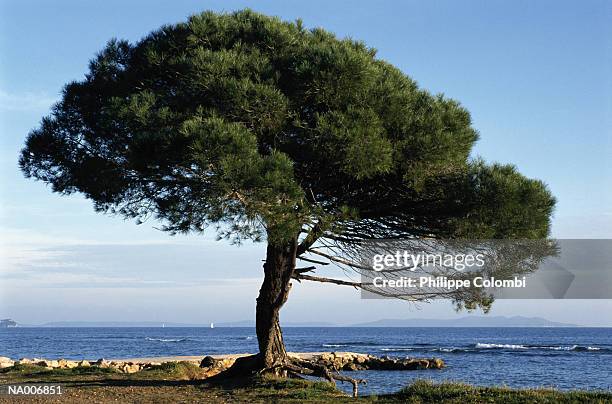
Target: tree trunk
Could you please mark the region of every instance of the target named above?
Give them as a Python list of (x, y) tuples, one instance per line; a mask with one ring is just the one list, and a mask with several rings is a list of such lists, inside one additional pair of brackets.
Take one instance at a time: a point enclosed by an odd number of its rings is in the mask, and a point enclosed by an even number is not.
[(279, 310), (287, 300), (291, 285), (290, 280), (295, 267), (297, 246), (297, 238), (281, 245), (268, 244), (264, 269), (264, 279), (257, 299), (256, 310), (256, 331), (258, 340), (260, 364), (266, 369), (286, 362), (287, 356), (279, 321)]

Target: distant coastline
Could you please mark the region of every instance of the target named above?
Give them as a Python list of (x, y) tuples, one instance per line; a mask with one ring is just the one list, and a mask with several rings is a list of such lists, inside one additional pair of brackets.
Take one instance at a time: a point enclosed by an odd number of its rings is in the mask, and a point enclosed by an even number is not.
[[(368, 322), (349, 324), (339, 324), (327, 322), (282, 322), (282, 327), (501, 327), (584, 327), (580, 325), (552, 321), (538, 317), (532, 317), (514, 316), (510, 317), (500, 316), (466, 316), (456, 319), (384, 319)], [(41, 324), (18, 324), (18, 327), (44, 327), (48, 328), (77, 327), (163, 327), (210, 327), (210, 323), (189, 323), (157, 322), (147, 321), (143, 322), (103, 321), (62, 321), (58, 322), (49, 322)], [(237, 321), (235, 322), (215, 322), (215, 327), (221, 328), (228, 327), (255, 327), (254, 321)]]

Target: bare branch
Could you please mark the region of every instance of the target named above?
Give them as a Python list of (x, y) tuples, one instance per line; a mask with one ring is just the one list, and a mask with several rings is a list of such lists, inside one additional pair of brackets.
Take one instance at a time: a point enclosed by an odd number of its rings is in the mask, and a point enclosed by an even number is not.
[(309, 262), (316, 264), (323, 265), (329, 265), (329, 263), (328, 262), (320, 261), (308, 258), (298, 256), (297, 259)]
[[(369, 267), (357, 264), (357, 263), (347, 260), (343, 258), (324, 253), (318, 250), (310, 249), (307, 252), (321, 256), (330, 260), (330, 261), (349, 266), (350, 267), (357, 268), (365, 270), (372, 270)], [(302, 259), (304, 258), (299, 258)]]
[(310, 267), (295, 268), (294, 271), (295, 272), (299, 274), (306, 272), (312, 271), (316, 269), (316, 267), (314, 266), (308, 266)]
[(293, 274), (293, 278), (297, 280), (304, 280), (315, 281), (319, 282), (350, 286), (357, 288), (363, 288), (364, 286), (363, 284), (356, 282), (347, 281), (336, 279), (327, 278), (316, 276), (307, 275), (299, 274)]
[(402, 294), (402, 295), (387, 293), (382, 291), (369, 288), (374, 285), (370, 283), (362, 283), (322, 277), (309, 275), (295, 274), (291, 277), (299, 281), (304, 280), (347, 286), (353, 287), (357, 289), (362, 289), (378, 295), (410, 301), (416, 302), (419, 301), (424, 301), (436, 297), (436, 294), (426, 293)]

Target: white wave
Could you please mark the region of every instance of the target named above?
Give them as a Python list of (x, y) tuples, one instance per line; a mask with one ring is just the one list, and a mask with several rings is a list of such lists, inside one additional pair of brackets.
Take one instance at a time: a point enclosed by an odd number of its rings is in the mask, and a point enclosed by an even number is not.
[(516, 344), (499, 344), (481, 343), (477, 343), (474, 348), (485, 349), (521, 349), (544, 350), (567, 351), (598, 351), (602, 348), (587, 346), (572, 345), (570, 346), (528, 346)]
[(398, 348), (382, 348), (379, 350), (384, 351), (410, 351), (414, 350), (414, 348), (400, 347)]
[(186, 338), (172, 339), (154, 338), (146, 337), (145, 339), (149, 341), (164, 342), (181, 342), (186, 340)]
[[(561, 350), (566, 351), (571, 351), (575, 350), (579, 348), (577, 345), (573, 345), (571, 346), (544, 346), (539, 348), (542, 349)], [(537, 348), (539, 347), (534, 347)]]
[(323, 347), (344, 347), (348, 345), (340, 344), (322, 344)]
[(524, 346), (524, 345), (512, 344), (500, 344), (482, 343), (478, 343), (474, 346), (477, 348), (484, 349), (528, 349), (528, 347)]

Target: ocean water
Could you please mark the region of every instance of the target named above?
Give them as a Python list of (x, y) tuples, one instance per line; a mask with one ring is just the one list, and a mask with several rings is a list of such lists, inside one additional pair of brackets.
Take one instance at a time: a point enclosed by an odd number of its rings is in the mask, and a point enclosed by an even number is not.
[[(371, 371), (349, 372), (351, 376), (368, 379), (368, 385), (359, 389), (365, 393), (383, 393), (396, 391), (416, 379), (426, 379), (436, 381), (459, 381), (477, 385), (506, 385), (512, 387), (552, 387), (560, 389), (591, 389), (612, 390), (612, 328), (392, 328), (296, 327), (284, 329), (284, 337), (288, 350), (298, 352), (335, 351), (351, 351), (402, 358), (409, 357), (441, 357), (448, 366), (442, 370), (390, 371)], [(257, 343), (254, 328), (13, 328), (0, 330), (0, 356), (82, 359), (142, 357), (257, 352)]]

